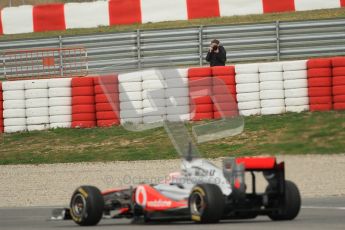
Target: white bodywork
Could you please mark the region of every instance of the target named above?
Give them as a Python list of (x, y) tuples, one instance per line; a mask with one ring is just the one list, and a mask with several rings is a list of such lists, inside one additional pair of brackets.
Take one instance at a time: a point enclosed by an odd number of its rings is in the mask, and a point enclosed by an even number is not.
[(205, 159), (198, 158), (191, 161), (182, 160), (181, 167), (181, 173), (174, 173), (170, 174), (169, 180), (165, 183), (154, 186), (154, 188), (161, 192), (165, 196), (170, 198), (176, 200), (188, 199), (189, 196), (193, 187), (198, 184), (202, 184), (206, 183), (218, 185), (222, 192), (226, 196), (230, 195), (232, 191), (230, 182), (226, 179), (223, 173), (223, 170), (218, 167)]

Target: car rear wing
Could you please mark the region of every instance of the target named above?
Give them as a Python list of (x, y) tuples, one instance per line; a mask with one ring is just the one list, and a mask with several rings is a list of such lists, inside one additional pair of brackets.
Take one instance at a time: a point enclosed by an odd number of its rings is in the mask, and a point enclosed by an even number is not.
[(223, 173), (225, 177), (231, 185), (234, 194), (240, 194), (244, 195), (246, 193), (245, 176), (245, 172), (250, 172), (252, 179), (252, 193), (256, 195), (256, 181), (255, 172), (263, 172), (264, 177), (268, 182), (276, 187), (279, 193), (283, 193), (285, 188), (284, 184), (285, 178), (285, 166), (284, 162), (277, 163), (276, 157), (240, 157), (238, 158), (227, 158), (223, 159)]

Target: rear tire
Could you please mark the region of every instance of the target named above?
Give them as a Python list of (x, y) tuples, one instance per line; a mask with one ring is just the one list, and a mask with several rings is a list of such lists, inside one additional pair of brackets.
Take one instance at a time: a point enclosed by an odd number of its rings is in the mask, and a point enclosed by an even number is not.
[(73, 193), (70, 204), (70, 213), (73, 221), (79, 225), (84, 226), (92, 226), (98, 224), (102, 217), (103, 216), (104, 202), (103, 196), (98, 188), (91, 186), (81, 186)]
[(192, 191), (189, 198), (189, 207), (191, 215), (192, 220), (198, 223), (217, 223), (222, 217), (224, 209), (224, 205), (225, 201), (224, 196), (222, 192), (218, 186), (213, 184), (200, 184), (195, 186)]
[[(293, 182), (289, 181), (285, 181), (285, 197), (282, 198), (284, 199), (279, 200), (278, 205), (279, 211), (268, 214), (269, 218), (275, 221), (284, 220), (293, 220), (298, 214), (300, 210), (301, 204), (301, 199), (299, 191), (297, 187)], [(267, 188), (267, 190), (271, 190), (270, 184)]]
[(248, 214), (244, 213), (240, 213), (242, 214), (237, 214), (234, 219), (254, 219), (259, 215), (255, 213), (248, 213), (250, 214), (246, 213)]

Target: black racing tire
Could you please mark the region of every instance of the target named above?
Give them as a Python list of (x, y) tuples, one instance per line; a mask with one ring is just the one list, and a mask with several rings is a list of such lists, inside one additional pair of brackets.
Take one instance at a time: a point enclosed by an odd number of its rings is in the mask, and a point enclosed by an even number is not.
[[(278, 207), (279, 211), (270, 213), (268, 215), (271, 220), (277, 221), (288, 220), (292, 220), (296, 218), (300, 210), (301, 206), (301, 198), (300, 193), (297, 186), (292, 182), (290, 181), (285, 181), (285, 197), (282, 198), (278, 203)], [(267, 188), (267, 190), (271, 190), (270, 185)]]
[(199, 184), (193, 188), (189, 198), (189, 209), (191, 214), (191, 218), (194, 222), (201, 223), (217, 223), (222, 217), (224, 210), (225, 203), (225, 199), (223, 194), (221, 190), (217, 185), (213, 184)]
[(243, 219), (241, 220), (248, 219), (254, 219), (259, 215), (255, 213), (248, 213), (250, 214), (246, 213), (239, 213), (241, 214), (237, 214), (235, 217), (235, 219)]
[(79, 225), (84, 226), (90, 226), (97, 225), (101, 219), (103, 215), (104, 207), (104, 200), (102, 195), (99, 189), (93, 186), (82, 186), (77, 188), (73, 194), (71, 199), (70, 206), (70, 213), (73, 221)]

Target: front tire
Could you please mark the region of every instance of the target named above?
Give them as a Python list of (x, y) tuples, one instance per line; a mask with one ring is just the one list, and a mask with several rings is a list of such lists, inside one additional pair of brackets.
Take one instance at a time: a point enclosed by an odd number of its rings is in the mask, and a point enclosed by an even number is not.
[(91, 186), (82, 186), (75, 190), (72, 196), (70, 204), (70, 213), (73, 221), (79, 225), (84, 226), (92, 226), (98, 224), (102, 217), (103, 216), (104, 202), (103, 196), (98, 188)]
[(201, 223), (217, 223), (222, 217), (224, 209), (224, 205), (225, 201), (224, 196), (222, 192), (218, 186), (213, 184), (200, 184), (195, 186), (192, 191), (189, 198), (189, 207), (191, 215), (191, 219), (196, 222)]
[[(273, 212), (269, 214), (268, 213), (269, 218), (275, 221), (284, 220), (292, 220), (297, 217), (298, 214), (300, 210), (301, 204), (301, 199), (300, 194), (298, 188), (293, 182), (289, 181), (285, 181), (285, 195), (278, 203), (278, 207), (279, 211)], [(267, 191), (271, 189), (269, 185), (267, 189)]]

